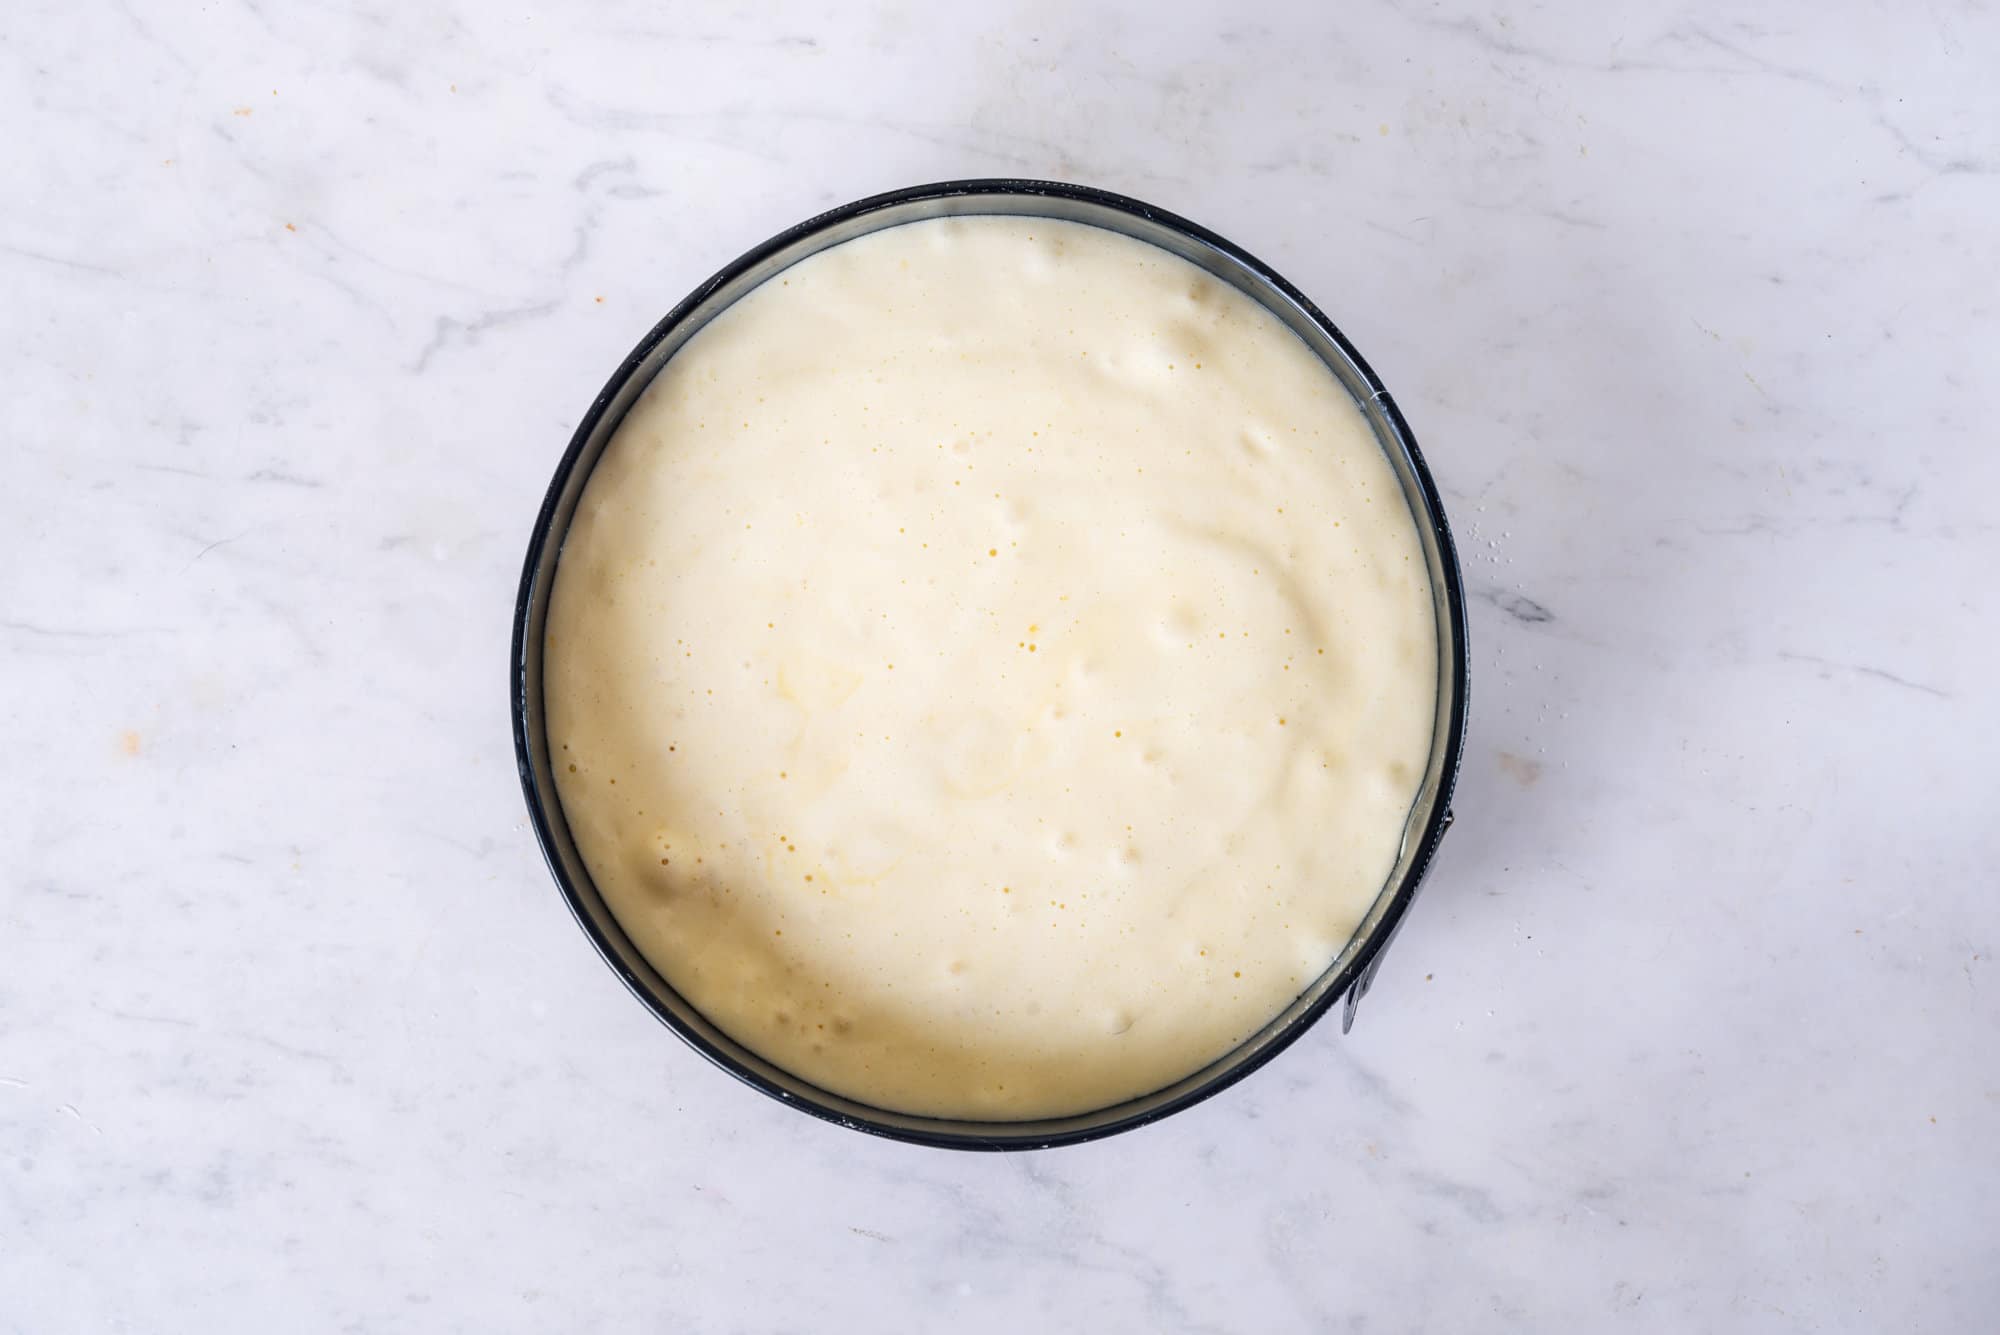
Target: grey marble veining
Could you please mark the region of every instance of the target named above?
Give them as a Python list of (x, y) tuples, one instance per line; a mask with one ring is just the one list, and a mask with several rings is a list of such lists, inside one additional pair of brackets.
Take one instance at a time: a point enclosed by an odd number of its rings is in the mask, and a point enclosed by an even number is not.
[[(304, 6), (224, 3), (19, 6), (0, 27), (0, 347), (5, 347), (0, 592), (9, 853), (0, 887), (0, 1330), (302, 1330), (1983, 1331), (2000, 1301), (2000, 913), (1995, 896), (2000, 413), (2000, 17), (1979, 4), (1867, 8), (1310, 6)], [(1454, 831), (1351, 1036), (1329, 1023), (1237, 1089), (1144, 1132), (1052, 1154), (987, 1159), (913, 1150), (811, 1123), (707, 1069), (626, 997), (566, 917), (524, 826), (506, 729), (506, 624), (528, 525), (567, 434), (619, 357), (690, 287), (750, 244), (832, 203), (923, 179), (1008, 174), (1071, 178), (1146, 197), (1232, 236), (1297, 282), (1354, 338), (1403, 403), (1452, 507), (1473, 602), (1474, 716)]]

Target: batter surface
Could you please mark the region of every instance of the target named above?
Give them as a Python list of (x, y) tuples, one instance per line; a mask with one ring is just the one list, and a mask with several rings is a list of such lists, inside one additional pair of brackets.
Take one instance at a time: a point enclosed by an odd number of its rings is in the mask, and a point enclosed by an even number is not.
[(1164, 1086), (1221, 1055), (1273, 1017), (1336, 957), (1390, 874), (1430, 750), (1435, 699), (1435, 622), (1416, 526), (1388, 463), (1346, 390), (1294, 335), (1250, 299), (1161, 249), (1079, 223), (985, 217), (904, 224), (799, 262), (722, 313), (667, 363), (596, 465), (565, 541), (547, 620), (545, 705), (562, 806), (597, 886), (646, 957), (706, 1016), (767, 1059), (830, 1090), (885, 1108), (952, 1117), (1010, 1119), (1081, 1112)]

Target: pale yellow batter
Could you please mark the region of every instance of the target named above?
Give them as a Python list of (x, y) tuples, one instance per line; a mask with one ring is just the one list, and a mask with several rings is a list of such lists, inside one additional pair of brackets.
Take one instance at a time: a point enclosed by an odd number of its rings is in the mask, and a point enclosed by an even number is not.
[(1277, 1013), (1336, 957), (1390, 873), (1431, 747), (1436, 627), (1416, 527), (1387, 461), (1345, 390), (1301, 342), (1254, 302), (1173, 255), (1076, 223), (985, 217), (908, 224), (834, 247), (783, 272), (720, 315), (668, 363), (599, 461), (569, 530), (549, 608), (545, 699), (562, 805), (594, 880), (632, 938), (681, 994), (752, 1050), (826, 1088), (880, 1107), (952, 1117), (1014, 1119), (1085, 1111), (1166, 1085), (1226, 1052)]

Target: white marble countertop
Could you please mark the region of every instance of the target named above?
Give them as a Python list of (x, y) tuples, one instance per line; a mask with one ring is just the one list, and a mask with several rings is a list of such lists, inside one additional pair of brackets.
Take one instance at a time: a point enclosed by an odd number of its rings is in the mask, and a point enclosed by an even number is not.
[[(1696, 2), (1676, 7), (1134, 5), (603, 7), (45, 4), (1, 32), (0, 338), (5, 357), (0, 653), (8, 746), (0, 917), (0, 1331), (344, 1330), (1990, 1331), (2000, 1299), (2000, 834), (1995, 834), (2000, 456), (2000, 18), (1963, 4), (1797, 12)], [(526, 829), (507, 730), (506, 635), (527, 529), (558, 453), (604, 376), (667, 307), (746, 246), (828, 205), (901, 184), (976, 174), (1064, 177), (1142, 196), (1230, 235), (1313, 294), (1356, 341), (1404, 404), (1454, 510), (1473, 599), (1474, 713), (1453, 833), (1351, 1036), (1326, 1023), (1252, 1080), (1164, 1124), (1090, 1146), (1023, 1156), (965, 1156), (878, 1142), (789, 1112), (703, 1064), (626, 995), (569, 919)]]

